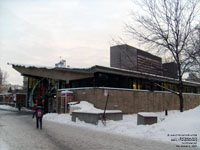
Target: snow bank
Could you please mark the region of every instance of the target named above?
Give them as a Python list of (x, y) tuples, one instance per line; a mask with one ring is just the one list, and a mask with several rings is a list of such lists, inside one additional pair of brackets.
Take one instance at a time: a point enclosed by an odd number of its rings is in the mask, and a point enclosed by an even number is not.
[[(0, 105), (0, 109), (8, 110), (17, 111), (18, 111), (18, 108), (13, 107), (8, 105)], [(24, 111), (33, 111), (24, 107), (22, 107), (21, 110)]]
[[(186, 135), (195, 135), (193, 137), (197, 138), (197, 146), (200, 147), (200, 116), (199, 118), (200, 110), (200, 106), (196, 107), (196, 108), (186, 111), (182, 113), (176, 110), (172, 111), (168, 111), (168, 116), (165, 116), (165, 112), (149, 113), (146, 114), (156, 115), (158, 118), (158, 123), (151, 125), (137, 125), (137, 114), (127, 115), (123, 115), (123, 120), (119, 121), (113, 121), (111, 120), (106, 122), (106, 126), (105, 127), (100, 120), (98, 125), (88, 124), (84, 122), (80, 121), (74, 122), (71, 121), (71, 115), (67, 114), (61, 114), (51, 113), (44, 115), (44, 119), (47, 120), (69, 125), (85, 127), (94, 130), (99, 130), (99, 131), (112, 133), (135, 137), (144, 139), (148, 139), (166, 142), (171, 142), (174, 144), (181, 144), (181, 141), (171, 141), (175, 138), (180, 138)], [(79, 107), (80, 109), (75, 111), (92, 112), (101, 112), (104, 110), (97, 109), (91, 104), (87, 102), (82, 102), (76, 105), (72, 105), (71, 107)], [(17, 110), (17, 109), (10, 106), (4, 105), (0, 105), (0, 109)], [(0, 144), (6, 148), (6, 144), (1, 142), (0, 140)]]
[(12, 107), (8, 105), (0, 105), (0, 109), (11, 110), (17, 110), (17, 108)]
[[(99, 130), (105, 132), (120, 134), (139, 138), (142, 138), (166, 142), (171, 142), (174, 144), (179, 144), (181, 143), (177, 141), (175, 142), (171, 140), (175, 137), (180, 139), (181, 135), (186, 135), (188, 134), (193, 135), (197, 135), (197, 144), (200, 148), (200, 116), (199, 118), (200, 110), (200, 106), (199, 106), (194, 109), (189, 110), (182, 113), (178, 111), (168, 111), (168, 117), (167, 115), (166, 117), (164, 112), (152, 113), (151, 114), (158, 116), (158, 122), (157, 124), (149, 125), (137, 125), (137, 116), (136, 114), (128, 115), (123, 115), (123, 120), (119, 121), (107, 121), (105, 127), (100, 121), (98, 125), (94, 125), (85, 123), (80, 121), (74, 122), (71, 121), (71, 116), (68, 114), (45, 114), (44, 119), (61, 123), (67, 124), (84, 127), (95, 130)], [(87, 102), (82, 102), (79, 104), (73, 106), (77, 106), (81, 108), (80, 110), (75, 110), (77, 111), (92, 112), (101, 112), (104, 110), (97, 109), (91, 104)]]
[[(103, 113), (104, 111), (105, 110), (95, 108), (94, 105), (85, 101), (82, 101), (78, 104), (69, 106), (73, 108), (73, 107), (80, 108), (78, 110), (74, 110), (74, 112), (79, 112), (94, 113)], [(113, 112), (122, 112), (119, 110), (106, 110), (106, 112), (112, 113)]]
[[(156, 113), (160, 121), (156, 124), (150, 125), (137, 125), (137, 115), (124, 115), (123, 117), (123, 121), (118, 121), (116, 122), (112, 121), (108, 121), (107, 124), (107, 129), (105, 130), (112, 132), (135, 137), (144, 138), (160, 141), (167, 142), (171, 142), (175, 144), (181, 144), (180, 140), (175, 142), (174, 141), (170, 141), (174, 138), (179, 138), (183, 136), (181, 135), (185, 135), (189, 134), (192, 135), (197, 134), (197, 141), (197, 145), (200, 146), (200, 120), (199, 116), (200, 112), (200, 106), (192, 110), (186, 111), (182, 113), (178, 111), (169, 111), (169, 116), (165, 117), (164, 112), (162, 113)], [(196, 136), (192, 136), (192, 137), (196, 137)]]

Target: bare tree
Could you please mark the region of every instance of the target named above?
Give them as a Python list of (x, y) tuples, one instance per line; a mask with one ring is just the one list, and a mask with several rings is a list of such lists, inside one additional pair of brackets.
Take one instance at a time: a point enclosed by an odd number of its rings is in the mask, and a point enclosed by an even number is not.
[(3, 92), (5, 88), (5, 83), (6, 85), (8, 75), (7, 72), (5, 72), (0, 69), (0, 93), (2, 93)]
[(193, 38), (192, 36), (193, 45), (190, 50), (189, 53), (190, 51), (189, 55), (190, 53), (191, 60), (193, 60), (193, 67), (191, 67), (190, 71), (192, 74), (196, 74), (198, 77), (199, 79), (200, 77), (200, 26), (197, 26), (196, 29), (196, 33), (195, 31)]
[(157, 50), (161, 53), (173, 58), (174, 62), (176, 62), (178, 69), (178, 76), (179, 84), (178, 82), (179, 90), (179, 94), (178, 94), (180, 101), (180, 111), (183, 112), (183, 73), (188, 72), (193, 63), (193, 61), (189, 58), (190, 54), (188, 51), (189, 48), (191, 51), (192, 43), (192, 37), (195, 30), (196, 24), (198, 23), (196, 19), (198, 13), (197, 9), (198, 9), (199, 0), (141, 0), (137, 3), (142, 11), (132, 14), (133, 23), (129, 23), (125, 26), (129, 34), (130, 33), (133, 38), (138, 40), (145, 44), (147, 44)]

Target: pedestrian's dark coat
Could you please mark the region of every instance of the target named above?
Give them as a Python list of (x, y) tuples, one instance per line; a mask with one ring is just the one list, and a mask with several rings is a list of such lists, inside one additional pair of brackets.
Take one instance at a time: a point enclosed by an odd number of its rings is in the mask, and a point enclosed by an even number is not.
[[(40, 106), (36, 106), (35, 110), (33, 114), (33, 118), (34, 116), (35, 114), (36, 116), (37, 117), (43, 117), (43, 108)], [(42, 115), (40, 116), (38, 116), (38, 113), (37, 113), (40, 109), (42, 113)]]
[[(36, 117), (36, 127), (39, 128), (39, 123), (40, 125), (40, 129), (42, 129), (42, 124), (43, 112), (44, 112), (42, 107), (40, 106), (36, 106), (35, 110), (34, 110), (32, 118), (34, 118), (35, 115)], [(41, 111), (41, 116), (38, 116), (38, 111)]]

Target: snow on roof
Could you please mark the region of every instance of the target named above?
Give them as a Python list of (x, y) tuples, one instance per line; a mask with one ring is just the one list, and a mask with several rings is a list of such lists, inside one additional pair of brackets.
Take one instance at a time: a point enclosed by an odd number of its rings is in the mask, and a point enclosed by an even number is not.
[[(113, 90), (120, 90), (125, 91), (123, 90), (128, 91), (138, 91), (145, 92), (149, 92), (149, 90), (134, 89), (120, 88), (106, 87), (82, 87), (78, 88), (69, 88), (59, 89), (56, 91), (62, 91), (60, 92), (64, 91), (68, 91), (73, 90), (71, 91), (76, 90), (83, 90), (94, 89), (98, 89)], [(166, 91), (161, 91), (164, 92)]]
[[(81, 87), (79, 88), (68, 88), (60, 89), (56, 90), (59, 92), (66, 91), (81, 90), (98, 89), (111, 90), (115, 90), (128, 91), (143, 92), (151, 92), (153, 91), (150, 91), (150, 90), (135, 89), (120, 88), (106, 87)], [(159, 93), (170, 93), (172, 92), (166, 91), (154, 91), (153, 92)], [(195, 95), (200, 95), (199, 93), (184, 93), (182, 94)]]
[(140, 112), (137, 114), (145, 117), (157, 117), (156, 113), (148, 112)]
[[(72, 69), (79, 70), (91, 70), (96, 68), (111, 69), (117, 71), (122, 71), (132, 73), (138, 73), (140, 74), (153, 76), (158, 77), (156, 76), (160, 77), (164, 77), (162, 76), (157, 75), (153, 74), (150, 74), (142, 72), (137, 71), (129, 70), (118, 68), (112, 67), (108, 67), (97, 65), (91, 66), (93, 67), (85, 68), (70, 68), (72, 67), (68, 68), (64, 67), (62, 68), (58, 67), (54, 67), (35, 65), (19, 64), (8, 63), (8, 65), (18, 66), (22, 67), (29, 68), (33, 67), (38, 68), (54, 69), (67, 69), (74, 70)], [(174, 78), (170, 78), (166, 77), (169, 79), (173, 79)]]
[(68, 71), (66, 70), (73, 71), (90, 71), (92, 67), (86, 68), (79, 68), (65, 67), (57, 67), (49, 66), (35, 65), (20, 64), (6, 63), (9, 65), (21, 67), (27, 68), (31, 68), (46, 69), (52, 69), (59, 70)]
[(9, 65), (22, 67), (29, 68), (34, 68), (32, 67), (37, 68), (44, 68), (49, 69), (53, 69), (56, 67), (48, 66), (36, 65), (28, 64), (30, 65), (26, 64), (22, 64), (12, 63), (6, 63)]

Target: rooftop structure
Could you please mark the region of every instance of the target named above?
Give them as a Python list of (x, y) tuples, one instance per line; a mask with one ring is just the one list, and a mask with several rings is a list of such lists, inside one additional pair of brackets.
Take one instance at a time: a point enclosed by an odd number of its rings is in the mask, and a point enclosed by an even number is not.
[(177, 66), (174, 62), (162, 64), (162, 59), (159, 57), (151, 54), (145, 51), (143, 51), (134, 47), (124, 44), (125, 45), (120, 45), (114, 46), (110, 48), (110, 66), (113, 67), (129, 70), (136, 71), (153, 74), (169, 77), (173, 78), (177, 78)]
[(162, 75), (162, 60), (161, 58), (144, 51), (138, 49), (134, 47), (124, 44), (125, 45), (120, 45), (114, 46), (110, 48), (110, 66), (113, 67), (130, 70), (135, 71), (143, 72), (148, 73), (160, 75)]

